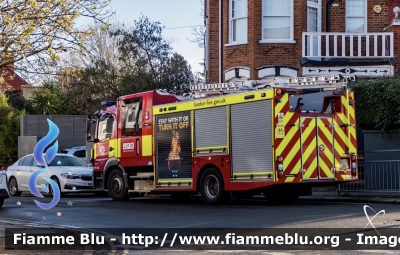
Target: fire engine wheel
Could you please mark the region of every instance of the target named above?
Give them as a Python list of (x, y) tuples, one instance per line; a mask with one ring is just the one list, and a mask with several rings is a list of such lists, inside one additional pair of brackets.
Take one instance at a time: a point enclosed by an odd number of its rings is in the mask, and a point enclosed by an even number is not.
[(112, 171), (108, 179), (108, 188), (110, 197), (115, 201), (122, 201), (129, 200), (129, 197), (128, 192), (124, 184), (122, 172), (117, 169)]
[(220, 172), (213, 168), (209, 168), (202, 174), (200, 184), (200, 192), (202, 196), (204, 202), (209, 205), (215, 205), (220, 204), (223, 202), (224, 198), (224, 186), (223, 179), (220, 173)]
[(4, 203), (4, 199), (2, 197), (0, 200), (0, 207), (2, 207)]

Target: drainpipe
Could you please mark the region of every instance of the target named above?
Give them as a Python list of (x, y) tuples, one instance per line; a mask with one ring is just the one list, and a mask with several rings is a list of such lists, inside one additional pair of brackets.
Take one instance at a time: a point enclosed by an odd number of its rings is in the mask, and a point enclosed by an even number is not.
[(219, 0), (219, 83), (222, 83), (222, 79), (221, 75), (222, 69), (221, 65), (222, 65), (222, 53), (221, 36), (221, 29), (222, 17), (221, 12), (222, 8), (221, 4), (221, 0)]
[(208, 40), (209, 42), (208, 35), (208, 23), (207, 6), (207, 2), (210, 0), (204, 0), (204, 23), (206, 30), (205, 28), (204, 37), (204, 73), (205, 83), (207, 83), (207, 79), (208, 61)]
[(329, 0), (326, 5), (326, 32), (330, 32), (330, 8), (331, 6), (334, 1), (335, 0)]

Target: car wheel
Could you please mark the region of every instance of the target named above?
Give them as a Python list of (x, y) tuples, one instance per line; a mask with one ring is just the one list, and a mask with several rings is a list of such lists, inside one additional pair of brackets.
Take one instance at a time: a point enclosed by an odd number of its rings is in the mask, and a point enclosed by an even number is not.
[(4, 203), (4, 199), (0, 199), (0, 207), (2, 207)]
[(129, 200), (129, 197), (128, 192), (124, 184), (122, 172), (117, 169), (112, 171), (108, 179), (108, 188), (110, 196), (114, 201), (122, 201)]
[[(51, 181), (52, 179), (55, 183), (56, 181), (56, 183), (59, 188), (60, 192), (60, 196), (62, 197), (64, 195), (61, 191), (60, 183), (57, 177), (51, 177)], [(54, 194), (54, 193), (51, 185), (49, 185), (50, 186), (49, 188), (50, 194), (53, 198)]]
[(214, 205), (221, 204), (224, 200), (224, 184), (223, 179), (220, 173), (220, 172), (213, 168), (209, 168), (202, 174), (200, 184), (200, 192), (202, 196), (204, 202), (209, 205)]
[(11, 177), (9, 181), (9, 191), (11, 196), (19, 196), (23, 193), (22, 192), (18, 190), (18, 186), (17, 181), (14, 177)]

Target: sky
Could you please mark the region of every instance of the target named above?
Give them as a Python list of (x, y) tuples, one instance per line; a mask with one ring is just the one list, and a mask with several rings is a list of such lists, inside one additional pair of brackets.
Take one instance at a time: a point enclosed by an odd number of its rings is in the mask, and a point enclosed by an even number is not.
[(171, 45), (174, 51), (183, 56), (191, 66), (193, 72), (203, 72), (203, 69), (199, 63), (203, 62), (204, 54), (204, 49), (199, 48), (196, 43), (193, 43), (188, 40), (193, 38), (190, 26), (202, 25), (204, 24), (203, 17), (201, 17), (201, 10), (203, 6), (199, 0), (111, 0), (111, 9), (116, 12), (115, 16), (119, 21), (133, 24), (134, 19), (139, 19), (142, 15), (147, 16), (151, 22), (159, 21), (161, 25), (168, 29), (163, 29), (163, 36), (167, 39), (174, 39)]

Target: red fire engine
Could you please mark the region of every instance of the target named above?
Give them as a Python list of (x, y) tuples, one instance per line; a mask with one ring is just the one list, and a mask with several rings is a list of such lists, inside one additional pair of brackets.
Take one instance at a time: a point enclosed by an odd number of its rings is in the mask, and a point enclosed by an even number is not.
[(270, 201), (294, 201), (301, 195), (310, 195), (311, 187), (336, 184), (358, 180), (357, 149), (354, 94), (346, 85), (356, 77), (334, 76), (283, 78), (268, 82), (248, 81), (218, 84), (195, 85), (190, 87), (196, 96), (187, 100), (157, 90), (122, 96), (115, 101), (102, 102), (103, 108), (90, 116), (88, 123), (88, 141), (94, 141), (91, 158), (94, 169), (94, 187), (107, 190), (112, 199), (119, 201), (151, 193), (166, 193), (178, 197), (200, 193), (206, 204), (218, 204), (233, 196), (263, 194)]

